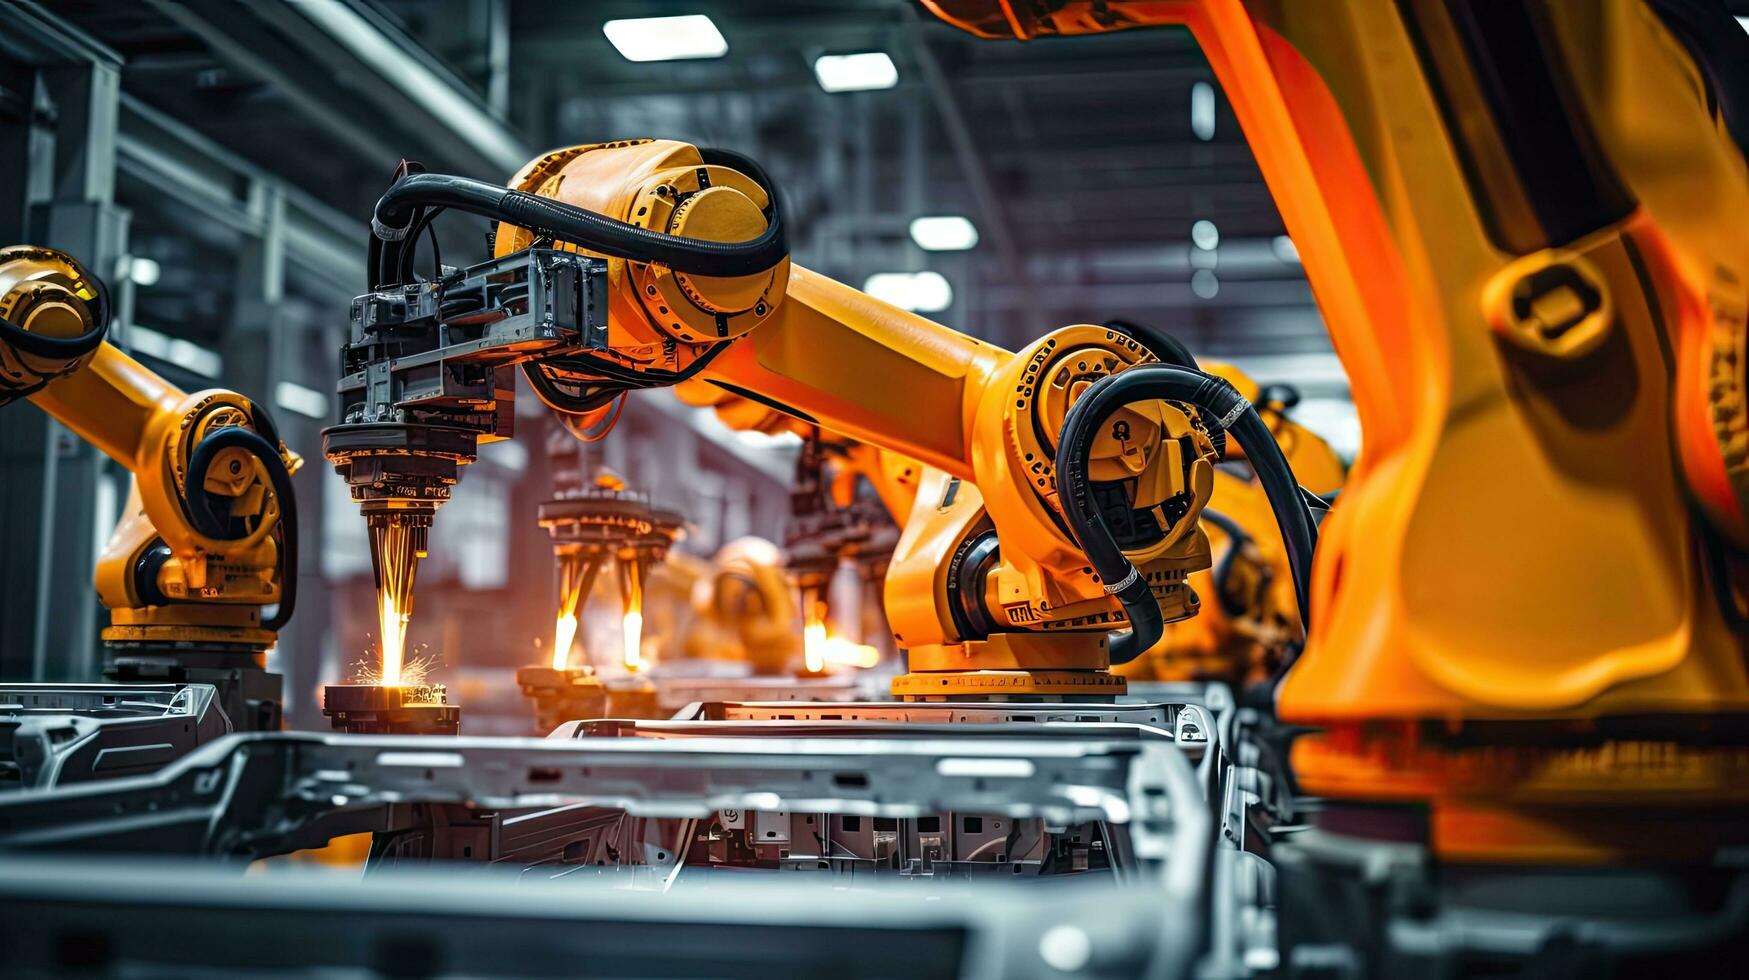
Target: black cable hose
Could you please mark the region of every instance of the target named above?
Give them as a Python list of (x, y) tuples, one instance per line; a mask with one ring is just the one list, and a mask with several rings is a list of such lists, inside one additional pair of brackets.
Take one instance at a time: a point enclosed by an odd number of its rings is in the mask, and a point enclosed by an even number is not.
[[(767, 187), (772, 202), (767, 229), (753, 240), (731, 243), (694, 239), (657, 232), (547, 198), (460, 176), (425, 173), (403, 176), (378, 200), (373, 221), (374, 236), (393, 243), (411, 237), (421, 207), (447, 207), (499, 220), (604, 254), (629, 260), (659, 262), (681, 272), (713, 276), (737, 276), (757, 274), (778, 265), (788, 254), (786, 235), (780, 216), (775, 189)], [(400, 249), (390, 246), (383, 251), (399, 254)]]
[(1120, 664), (1136, 658), (1161, 637), (1164, 627), (1161, 612), (1139, 570), (1127, 559), (1091, 499), (1089, 461), (1092, 442), (1107, 417), (1123, 405), (1155, 398), (1195, 405), (1223, 424), (1245, 451), (1267, 495), (1286, 546), (1302, 623), (1309, 626), (1309, 578), (1315, 539), (1313, 525), (1290, 466), (1254, 408), (1224, 379), (1179, 367), (1144, 364), (1097, 381), (1068, 412), (1055, 462), (1064, 512), (1073, 533), (1103, 581), (1123, 606), (1132, 628), (1111, 638), (1111, 662)]
[[(1106, 320), (1104, 326), (1130, 337), (1135, 340), (1161, 363), (1201, 372), (1200, 364), (1186, 345), (1168, 332), (1157, 327), (1120, 318)], [(1213, 419), (1203, 415), (1218, 459), (1225, 459), (1227, 454), (1226, 433), (1213, 425)]]
[(1186, 345), (1167, 332), (1155, 327), (1120, 318), (1113, 318), (1105, 322), (1105, 327), (1127, 335), (1139, 343), (1160, 362), (1199, 371), (1201, 367)]
[(92, 327), (84, 333), (72, 338), (54, 337), (29, 331), (5, 318), (0, 316), (0, 341), (22, 352), (47, 359), (75, 360), (89, 354), (102, 344), (108, 328), (107, 317), (96, 321)]
[(77, 273), (80, 280), (91, 284), (97, 298), (92, 310), (92, 327), (82, 334), (68, 338), (54, 337), (29, 331), (5, 318), (0, 316), (0, 340), (22, 352), (47, 359), (76, 360), (96, 350), (104, 341), (112, 319), (113, 309), (107, 285), (100, 279), (91, 275), (69, 256), (65, 259)]
[(1236, 618), (1244, 612), (1244, 607), (1229, 598), (1227, 586), (1231, 576), (1233, 566), (1244, 547), (1252, 543), (1252, 538), (1235, 520), (1206, 506), (1201, 513), (1200, 519), (1216, 526), (1228, 535), (1229, 541), (1228, 547), (1212, 571), (1211, 576), (1215, 589), (1215, 599), (1227, 616)]
[(203, 489), (205, 474), (222, 450), (242, 447), (262, 463), (280, 506), (282, 589), (280, 601), (274, 614), (262, 621), (262, 629), (278, 631), (289, 621), (296, 605), (299, 556), (297, 508), (290, 474), (277, 447), (257, 432), (237, 426), (224, 426), (210, 433), (199, 442), (191, 454), (187, 473), (184, 511), (193, 526), (203, 535), (219, 540), (233, 540), (227, 520), (216, 513), (214, 496)]
[(603, 389), (594, 394), (580, 398), (568, 395), (556, 389), (554, 379), (542, 372), (537, 363), (524, 363), (522, 367), (524, 374), (537, 398), (551, 410), (568, 415), (582, 415), (606, 406), (613, 400), (631, 389), (621, 384), (593, 386)]

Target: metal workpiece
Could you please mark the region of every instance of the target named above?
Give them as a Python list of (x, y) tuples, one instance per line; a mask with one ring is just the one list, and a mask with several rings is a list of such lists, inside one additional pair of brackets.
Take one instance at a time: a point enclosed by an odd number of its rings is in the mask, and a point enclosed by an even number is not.
[(226, 731), (277, 731), (283, 726), (284, 676), (266, 669), (267, 655), (249, 644), (225, 645), (211, 643), (171, 645), (159, 643), (110, 640), (105, 643), (103, 677), (121, 694), (140, 688), (171, 687), (211, 687), (215, 693), (215, 705), (228, 721)]
[(0, 790), (39, 790), (65, 784), (148, 773), (232, 731), (232, 723), (220, 706), (215, 687), (203, 684), (22, 684), (0, 684)]
[(664, 674), (656, 677), (660, 705), (669, 716), (689, 711), (692, 706), (709, 702), (774, 702), (810, 708), (817, 703), (833, 704), (859, 700), (871, 694), (862, 676), (850, 674), (811, 676), (684, 676), (677, 674)]
[(460, 724), (460, 705), (449, 703), (444, 685), (424, 684), (344, 684), (326, 686), (324, 690), (323, 711), (336, 731), (365, 735), (456, 735)]
[(607, 715), (609, 693), (606, 686), (589, 666), (558, 669), (537, 665), (519, 668), (515, 673), (518, 686), (534, 705), (536, 734), (544, 735), (564, 723), (576, 719), (601, 717)]
[[(0, 848), (47, 847), (252, 856), (281, 853), (328, 815), (395, 803), (464, 803), (483, 808), (525, 808), (577, 804), (616, 808), (639, 817), (706, 818), (721, 810), (805, 810), (875, 817), (910, 817), (944, 810), (1038, 818), (1061, 824), (1101, 821), (1127, 825), (1139, 856), (1163, 860), (1180, 830), (1203, 834), (1209, 821), (1195, 774), (1182, 752), (1165, 740), (1045, 739), (1030, 741), (958, 736), (944, 739), (863, 738), (533, 739), (460, 737), (452, 739), (281, 733), (232, 736), (203, 747), (157, 773), (0, 800)], [(1153, 817), (1170, 799), (1172, 814)]]
[[(788, 976), (1012, 978), (1185, 976), (1203, 941), (1192, 918), (1177, 914), (1191, 899), (1156, 878), (1125, 884), (1016, 889), (993, 883), (963, 883), (926, 894), (897, 884), (834, 892), (827, 902), (807, 878), (727, 875), (657, 894), (627, 890), (613, 881), (578, 877), (546, 881), (436, 867), (365, 876), (325, 870), (242, 875), (185, 862), (53, 860), (14, 854), (0, 864), (0, 942), (5, 970), (30, 975), (123, 964), (164, 973), (327, 970), (345, 973), (542, 977), (594, 974), (767, 978)], [(59, 939), (70, 934), (86, 940), (75, 950)]]

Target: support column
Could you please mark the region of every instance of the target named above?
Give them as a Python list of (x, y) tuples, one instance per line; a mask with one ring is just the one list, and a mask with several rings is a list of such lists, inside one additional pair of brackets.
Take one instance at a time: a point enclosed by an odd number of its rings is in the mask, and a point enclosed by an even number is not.
[[(95, 273), (111, 281), (126, 250), (128, 214), (114, 205), (120, 58), (38, 8), (20, 8), (11, 52), (25, 51), (26, 62), (36, 67), (29, 106), (16, 113), (0, 113), (0, 181), (9, 191), (0, 202), (0, 236), (5, 242), (42, 244), (67, 251)], [(0, 431), (0, 525), (39, 529), (0, 552), (0, 678), (42, 680), (91, 680), (97, 677), (100, 612), (92, 586), (96, 555), (109, 529), (98, 529), (97, 501), (107, 462), (96, 450), (29, 405), (8, 406)]]

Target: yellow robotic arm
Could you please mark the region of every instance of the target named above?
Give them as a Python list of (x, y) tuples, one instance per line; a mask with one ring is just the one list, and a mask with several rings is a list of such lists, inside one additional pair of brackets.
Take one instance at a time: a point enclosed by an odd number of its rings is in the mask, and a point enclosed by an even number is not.
[[(1199, 617), (1169, 626), (1159, 643), (1118, 671), (1129, 678), (1168, 681), (1216, 679), (1242, 686), (1267, 680), (1280, 672), (1293, 648), (1304, 640), (1289, 556), (1263, 488), (1242, 464), (1217, 467), (1212, 496), (1202, 518), (1215, 561), (1210, 569), (1192, 574), (1190, 584), (1204, 600)], [(1225, 378), (1254, 404), (1303, 488), (1326, 497), (1342, 488), (1346, 474), (1341, 457), (1317, 434), (1287, 417), (1283, 401), (1231, 364), (1202, 361), (1204, 370)], [(1242, 448), (1229, 446), (1226, 463), (1237, 464), (1244, 454)]]
[[(273, 644), (295, 602), (295, 577), (285, 556), (297, 530), (289, 478), (302, 461), (281, 444), (266, 413), (237, 393), (214, 389), (188, 395), (102, 339), (110, 312), (104, 286), (67, 255), (46, 248), (12, 247), (0, 253), (0, 398), (24, 396), (128, 469), (136, 478), (123, 516), (101, 556), (95, 582), (100, 599), (112, 616), (104, 640), (131, 648), (202, 649), (258, 654)], [(262, 608), (278, 604), (278, 611), (264, 622)]]
[[(1669, 2), (1283, 4), (1242, 0), (1070, 0), (1042, 5), (990, 0), (923, 0), (941, 18), (978, 35), (1026, 39), (1168, 25), (1187, 28), (1207, 57), (1294, 240), (1351, 383), (1366, 442), (1360, 459), (1319, 540), (1309, 646), (1278, 692), (1282, 719), (1322, 730), (1295, 743), (1295, 774), (1307, 792), (1333, 799), (1426, 806), (1429, 841), (1440, 854), (1492, 861), (1600, 860), (1618, 854), (1698, 855), (1746, 840), (1742, 818), (1749, 748), (1712, 733), (1739, 730), (1749, 712), (1749, 628), (1743, 587), (1749, 532), (1749, 399), (1745, 399), (1749, 265), (1749, 120), (1741, 106), (1743, 39), (1719, 5)], [(1652, 842), (1644, 828), (1675, 820), (1686, 832)]]
[[(789, 263), (769, 182), (750, 160), (673, 141), (641, 140), (567, 148), (533, 161), (506, 188), (428, 173), (405, 176), (380, 200), (373, 226), (374, 292), (354, 303), (355, 337), (343, 353), (342, 424), (326, 430), (327, 451), (374, 524), (427, 526), (480, 439), (507, 437), (508, 367), (521, 364), (537, 394), (576, 427), (604, 418), (624, 390), (699, 380), (925, 467), (887, 577), (888, 617), (914, 668), (894, 689), (907, 696), (1113, 694), (1124, 687), (1108, 670), (1108, 640), (1127, 643), (1126, 611), (1144, 611), (1153, 626), (1195, 614), (1198, 601), (1184, 580), (1209, 563), (1208, 540), (1196, 521), (1212, 487), (1216, 431), (1249, 408), (1224, 383), (1181, 372), (1189, 386), (1140, 390), (1101, 384), (1157, 359), (1143, 343), (1105, 326), (1065, 326), (1011, 354)], [(435, 282), (417, 282), (409, 270), (417, 229), (446, 206), (499, 217), (494, 261)], [(1058, 465), (1074, 406), (1099, 389), (1112, 396), (1083, 414), (1068, 495)], [(1081, 538), (1094, 526), (1111, 547), (1089, 550)], [(441, 385), (416, 372), (444, 363)], [(477, 328), (462, 344), (445, 324)], [(411, 562), (397, 552), (380, 564)]]
[[(1122, 617), (1065, 524), (1053, 469), (1056, 437), (1072, 402), (1097, 380), (1151, 359), (1140, 343), (1104, 327), (1078, 326), (1055, 331), (1016, 355), (903, 311), (784, 260), (751, 276), (693, 276), (659, 263), (614, 259), (608, 265), (609, 348), (631, 369), (682, 371), (708, 356), (699, 378), (808, 422), (937, 470), (923, 479), (887, 579), (887, 607), (895, 636), (909, 650), (913, 673), (894, 686), (902, 694), (1014, 690), (1025, 694), (1114, 689), (1105, 665), (1104, 631)], [(512, 181), (518, 189), (676, 236), (733, 242), (753, 239), (767, 228), (768, 191), (762, 182), (730, 166), (713, 164), (695, 147), (669, 140), (573, 147), (536, 160)], [(1144, 570), (1168, 621), (1193, 615), (1196, 602), (1183, 577), (1208, 563), (1208, 544), (1195, 519), (1212, 483), (1212, 443), (1192, 411), (1155, 400), (1119, 411), (1098, 455), (1096, 478), (1124, 483), (1130, 512), (1151, 523), (1129, 555)], [(496, 248), (502, 256), (533, 244), (534, 233), (506, 223), (499, 231)]]

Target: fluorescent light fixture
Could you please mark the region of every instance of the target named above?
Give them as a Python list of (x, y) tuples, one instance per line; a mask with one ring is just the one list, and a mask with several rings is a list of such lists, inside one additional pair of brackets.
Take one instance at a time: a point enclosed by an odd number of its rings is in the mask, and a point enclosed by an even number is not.
[(1214, 299), (1219, 293), (1219, 283), (1216, 275), (1213, 271), (1206, 269), (1199, 269), (1193, 273), (1190, 282), (1191, 291), (1198, 297), (1205, 300)]
[(1211, 141), (1215, 135), (1216, 118), (1215, 94), (1212, 86), (1206, 82), (1195, 82), (1191, 88), (1190, 123), (1193, 134), (1201, 141)]
[(909, 234), (918, 247), (932, 251), (956, 251), (970, 249), (978, 244), (979, 238), (975, 224), (961, 215), (918, 217), (910, 223)]
[(133, 256), (130, 260), (127, 275), (130, 280), (135, 284), (142, 287), (149, 287), (154, 285), (161, 279), (161, 265), (153, 259)]
[(1749, 33), (1749, 16), (1737, 16), (1736, 19), (1737, 23), (1744, 29), (1746, 33)]
[(838, 55), (824, 55), (815, 59), (814, 68), (817, 80), (824, 91), (834, 93), (886, 89), (895, 87), (898, 77), (896, 67), (887, 53), (878, 51)]
[(1193, 225), (1191, 231), (1191, 240), (1197, 248), (1206, 251), (1212, 251), (1218, 247), (1220, 240), (1218, 229), (1214, 223), (1206, 219), (1196, 221)]
[(1274, 237), (1271, 241), (1271, 248), (1276, 257), (1285, 263), (1296, 264), (1300, 263), (1300, 258), (1297, 247), (1289, 236), (1281, 235)]
[(618, 52), (629, 61), (645, 62), (722, 57), (729, 49), (726, 40), (709, 17), (701, 14), (610, 20), (603, 24), (603, 32)]
[(221, 355), (215, 351), (134, 323), (126, 328), (124, 341), (128, 349), (183, 368), (201, 377), (216, 378), (222, 373), (223, 363)]
[(322, 419), (327, 416), (329, 399), (327, 395), (319, 391), (288, 381), (279, 381), (275, 389), (275, 402), (280, 408), (315, 419)]
[(913, 312), (930, 313), (945, 310), (952, 304), (953, 294), (951, 286), (943, 276), (932, 270), (913, 273), (879, 273), (871, 276), (864, 282), (863, 291), (876, 299)]

